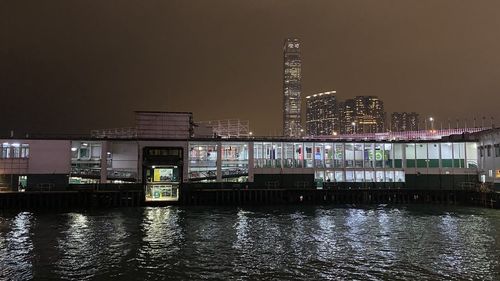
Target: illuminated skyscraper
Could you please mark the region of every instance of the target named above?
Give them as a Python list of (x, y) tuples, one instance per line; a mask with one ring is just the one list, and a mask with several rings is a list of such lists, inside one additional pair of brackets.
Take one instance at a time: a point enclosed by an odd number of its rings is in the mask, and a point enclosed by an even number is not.
[(300, 44), (299, 39), (293, 38), (287, 38), (284, 43), (284, 69), (283, 92), (283, 135), (287, 137), (297, 137), (301, 135), (301, 63)]
[(337, 110), (335, 91), (328, 92), (325, 92), (312, 95), (306, 97), (306, 132), (308, 136), (333, 135), (335, 132), (338, 133), (339, 125), (338, 121), (339, 117)]
[(356, 121), (356, 133), (379, 133), (385, 131), (385, 116), (384, 105), (382, 100), (375, 96), (358, 96), (354, 98), (355, 102)]
[(340, 119), (340, 127), (339, 131), (343, 134), (358, 133), (377, 133), (385, 131), (385, 114), (383, 102), (377, 96), (357, 96), (353, 99), (348, 99), (343, 102), (338, 104), (338, 108)]

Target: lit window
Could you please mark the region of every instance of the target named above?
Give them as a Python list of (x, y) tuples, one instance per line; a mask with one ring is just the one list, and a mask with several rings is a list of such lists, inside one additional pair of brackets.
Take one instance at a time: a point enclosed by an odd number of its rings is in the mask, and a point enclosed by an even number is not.
[(3, 143), (2, 146), (2, 155), (1, 153), (2, 158), (9, 158), (12, 156), (10, 156), (11, 154), (10, 153), (11, 147), (9, 143)]

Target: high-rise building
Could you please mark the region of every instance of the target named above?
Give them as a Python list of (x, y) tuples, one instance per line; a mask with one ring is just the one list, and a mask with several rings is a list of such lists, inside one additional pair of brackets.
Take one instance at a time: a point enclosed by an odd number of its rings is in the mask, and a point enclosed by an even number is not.
[(352, 124), (356, 121), (355, 103), (354, 99), (348, 99), (343, 102), (339, 102), (338, 104), (339, 124), (339, 130), (341, 134), (351, 134), (353, 133), (355, 129), (355, 125)]
[(377, 133), (385, 131), (385, 114), (383, 102), (378, 97), (374, 96), (358, 96), (354, 99), (355, 101), (356, 123), (356, 131), (359, 133)]
[(382, 100), (375, 96), (357, 96), (353, 99), (348, 99), (341, 103), (339, 103), (339, 116), (340, 128), (339, 130), (341, 134), (362, 133), (376, 133), (385, 131), (385, 114), (383, 102)]
[(336, 102), (335, 91), (328, 92), (325, 92), (312, 95), (306, 97), (306, 132), (308, 136), (333, 135), (336, 131), (338, 134), (339, 125), (338, 121), (339, 117)]
[(283, 135), (287, 137), (297, 137), (301, 135), (301, 63), (300, 44), (299, 39), (293, 38), (287, 38), (284, 43), (283, 52), (284, 50), (284, 70), (283, 93)]
[(404, 131), (414, 131), (418, 130), (419, 116), (416, 112), (395, 112), (391, 114), (391, 131), (395, 132)]

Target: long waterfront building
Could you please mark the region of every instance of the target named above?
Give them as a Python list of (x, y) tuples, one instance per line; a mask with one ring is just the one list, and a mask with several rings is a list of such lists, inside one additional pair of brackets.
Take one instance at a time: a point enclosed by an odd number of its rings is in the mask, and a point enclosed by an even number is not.
[(20, 188), (54, 188), (71, 184), (112, 183), (144, 183), (147, 200), (178, 200), (184, 182), (217, 182), (230, 181), (247, 182), (263, 187), (305, 188), (313, 186), (314, 181), (320, 187), (322, 182), (334, 182), (354, 188), (368, 185), (374, 188), (445, 188), (461, 187), (482, 181), (500, 187), (500, 132), (496, 129), (475, 140), (457, 140), (376, 142), (372, 141), (333, 141), (290, 139), (137, 139), (99, 139), (95, 138), (75, 139), (1, 139), (0, 185), (13, 190)]

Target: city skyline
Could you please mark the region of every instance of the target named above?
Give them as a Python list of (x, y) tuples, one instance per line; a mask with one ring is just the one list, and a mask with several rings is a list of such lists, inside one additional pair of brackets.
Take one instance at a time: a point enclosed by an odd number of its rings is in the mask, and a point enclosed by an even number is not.
[(349, 1), (321, 2), (311, 6), (305, 1), (252, 1), (215, 1), (219, 6), (198, 1), (188, 3), (166, 2), (145, 2), (140, 5), (135, 2), (123, 1), (118, 6), (109, 1), (94, 3), (65, 2), (51, 3), (7, 1), (1, 4), (0, 15), (0, 87), (4, 106), (0, 112), (0, 132), (6, 134), (12, 129), (21, 134), (28, 132), (87, 132), (91, 129), (128, 126), (132, 121), (134, 110), (191, 111), (197, 121), (237, 118), (250, 121), (252, 131), (260, 135), (280, 135), (282, 126), (283, 38), (296, 37), (301, 39), (302, 73), (302, 107), (306, 95), (336, 89), (338, 98), (343, 100), (360, 95), (373, 95), (383, 99), (387, 112), (418, 111), (422, 119), (432, 116), (446, 128), (449, 118), (454, 128), (456, 118), (471, 124), (475, 115), (477, 123), (490, 124), (490, 117), (500, 120), (497, 106), (500, 101), (500, 57), (497, 53), (500, 43), (496, 35), (500, 20), (494, 12), (500, 8), (500, 2), (458, 3), (454, 1), (409, 4), (390, 1), (364, 2)]

